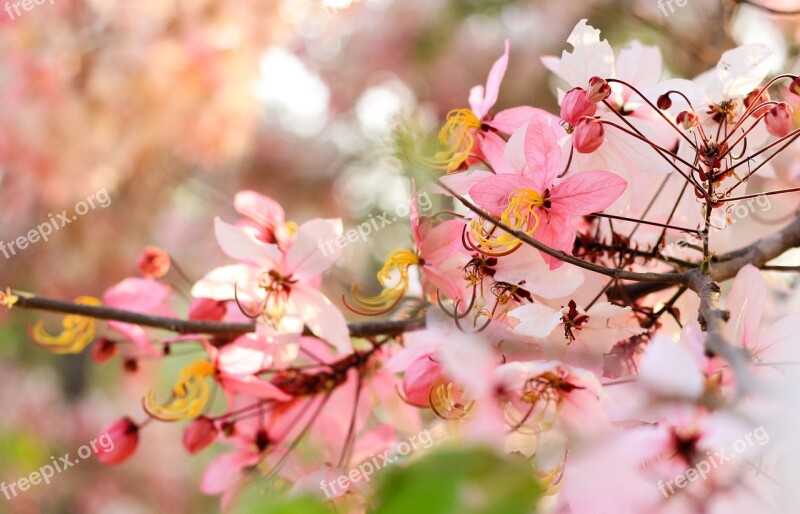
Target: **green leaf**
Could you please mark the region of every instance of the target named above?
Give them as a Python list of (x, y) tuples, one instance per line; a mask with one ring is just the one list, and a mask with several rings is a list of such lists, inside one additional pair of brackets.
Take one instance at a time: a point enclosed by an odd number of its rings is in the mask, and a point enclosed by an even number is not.
[(535, 511), (536, 504), (541, 495), (542, 488), (529, 463), (520, 458), (499, 456), (491, 449), (482, 447), (467, 449), (446, 449), (432, 453), (407, 466), (395, 466), (382, 472), (373, 505), (375, 514), (494, 514), (529, 514)]

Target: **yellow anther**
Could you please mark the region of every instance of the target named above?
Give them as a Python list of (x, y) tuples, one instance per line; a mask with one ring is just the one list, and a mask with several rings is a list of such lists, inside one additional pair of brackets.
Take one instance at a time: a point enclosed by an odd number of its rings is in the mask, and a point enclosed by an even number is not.
[[(95, 339), (95, 322), (93, 318), (72, 314), (64, 317), (62, 323), (63, 329), (61, 333), (55, 336), (48, 334), (44, 327), (43, 321), (39, 320), (31, 330), (31, 336), (34, 342), (53, 353), (64, 354), (79, 353)], [(100, 300), (92, 297), (84, 296), (76, 299), (76, 303), (86, 305), (98, 306), (102, 304)]]
[(405, 294), (409, 283), (409, 267), (420, 264), (419, 258), (412, 252), (405, 250), (395, 250), (389, 254), (383, 267), (377, 274), (377, 279), (384, 289), (380, 294), (370, 297), (361, 296), (358, 286), (354, 284), (351, 288), (351, 292), (356, 308), (348, 306), (352, 311), (365, 315), (378, 315), (387, 312), (396, 306)]
[(209, 396), (209, 387), (204, 378), (214, 375), (215, 369), (208, 361), (198, 360), (183, 369), (179, 378), (173, 388), (173, 393), (167, 403), (162, 405), (158, 402), (152, 389), (147, 392), (143, 402), (144, 409), (150, 416), (163, 421), (176, 421), (197, 417), (208, 402)]
[[(538, 210), (545, 206), (545, 201), (542, 195), (533, 189), (518, 189), (509, 194), (508, 205), (499, 218), (502, 223), (516, 231), (521, 231), (530, 236), (537, 230), (540, 223)], [(521, 245), (521, 241), (513, 235), (491, 224), (487, 227), (482, 219), (474, 219), (470, 225), (470, 235), (473, 241), (481, 246), (481, 252), (492, 255), (499, 255), (509, 253)]]

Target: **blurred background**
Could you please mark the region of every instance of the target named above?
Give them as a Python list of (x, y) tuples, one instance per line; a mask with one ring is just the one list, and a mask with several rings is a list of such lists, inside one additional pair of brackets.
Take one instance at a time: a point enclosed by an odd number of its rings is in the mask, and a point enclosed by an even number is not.
[[(112, 204), (91, 211), (50, 237), (0, 262), (0, 288), (11, 287), (61, 299), (96, 295), (136, 271), (136, 257), (146, 244), (164, 247), (192, 282), (225, 260), (213, 237), (213, 217), (236, 220), (231, 201), (238, 190), (252, 189), (275, 198), (287, 209), (287, 218), (301, 222), (312, 217), (343, 217), (346, 228), (356, 226), (372, 214), (394, 211), (409, 200), (410, 181), (394, 154), (392, 130), (399, 119), (412, 119), (426, 129), (433, 129), (452, 108), (466, 107), (469, 88), (484, 81), (492, 62), (501, 55), (504, 38), (511, 39), (511, 62), (497, 107), (525, 104), (556, 109), (555, 83), (538, 58), (561, 53), (574, 24), (585, 17), (617, 48), (634, 38), (662, 47), (669, 75), (691, 77), (715, 65), (721, 53), (735, 44), (765, 42), (778, 52), (781, 69), (797, 72), (797, 18), (776, 17), (746, 5), (708, 0), (688, 0), (687, 6), (663, 10), (657, 0), (622, 1), (428, 0), (302, 0), (176, 1), (46, 0), (29, 10), (0, 11), (0, 241), (10, 241), (100, 190), (107, 190)], [(0, 311), (0, 481), (12, 482), (91, 440), (105, 423), (127, 414), (141, 420), (140, 397), (150, 384), (174, 376), (174, 369), (153, 364), (130, 372), (118, 358), (101, 366), (91, 365), (88, 356), (54, 357), (30, 344), (26, 329), (40, 314)], [(140, 452), (123, 467), (108, 469), (87, 461), (55, 477), (51, 486), (38, 486), (8, 502), (0, 496), (0, 513), (217, 513), (219, 500), (198, 493), (199, 475), (214, 452), (190, 458), (180, 444), (182, 426), (160, 425), (144, 432)], [(366, 241), (348, 244), (343, 261), (327, 276), (326, 288), (336, 300), (352, 281), (370, 280), (387, 250), (408, 246), (408, 224), (397, 222)], [(769, 7), (797, 9), (799, 2), (763, 1)], [(239, 512), (254, 512), (258, 495), (240, 505)], [(186, 281), (174, 282), (179, 297), (190, 289)]]

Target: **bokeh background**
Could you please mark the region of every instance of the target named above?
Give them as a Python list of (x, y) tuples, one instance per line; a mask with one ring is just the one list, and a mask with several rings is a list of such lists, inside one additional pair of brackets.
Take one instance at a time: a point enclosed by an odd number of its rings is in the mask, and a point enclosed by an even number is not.
[[(430, 130), (452, 109), (466, 106), (469, 87), (483, 82), (506, 37), (512, 41), (511, 62), (498, 107), (526, 104), (555, 109), (555, 84), (538, 58), (562, 52), (575, 22), (586, 17), (616, 48), (633, 38), (663, 47), (668, 74), (691, 77), (713, 66), (722, 52), (737, 43), (765, 42), (778, 51), (782, 69), (797, 71), (797, 18), (779, 18), (734, 2), (692, 0), (665, 16), (656, 1), (392, 0), (178, 0), (174, 1), (48, 0), (16, 17), (0, 10), (0, 241), (12, 240), (101, 189), (109, 192), (111, 206), (91, 211), (54, 235), (7, 259), (0, 255), (0, 284), (66, 300), (85, 294), (95, 296), (136, 271), (136, 256), (146, 244), (165, 248), (191, 281), (225, 261), (213, 238), (212, 218), (236, 219), (231, 200), (237, 191), (251, 188), (281, 201), (290, 219), (302, 221), (314, 216), (343, 217), (347, 228), (408, 201), (410, 186), (407, 174), (394, 155), (392, 129), (399, 120), (410, 120)], [(42, 314), (0, 311), (0, 481), (12, 482), (91, 440), (105, 423), (127, 413), (141, 420), (140, 397), (151, 383), (167, 383), (176, 369), (156, 363), (126, 372), (119, 358), (98, 367), (87, 356), (53, 357), (29, 343), (27, 327)], [(141, 450), (125, 466), (109, 469), (87, 461), (55, 477), (51, 486), (38, 486), (8, 502), (0, 495), (0, 513), (209, 513), (219, 511), (217, 499), (198, 493), (199, 476), (214, 452), (190, 458), (180, 446), (181, 426), (160, 425), (144, 432)], [(351, 282), (371, 277), (388, 249), (408, 244), (408, 224), (397, 222), (365, 242), (349, 244), (341, 264), (327, 277), (326, 289), (337, 299)], [(259, 494), (249, 494), (237, 512), (255, 512)], [(188, 283), (177, 276), (173, 284), (179, 294), (188, 292)], [(772, 7), (797, 7), (798, 2), (764, 1)]]

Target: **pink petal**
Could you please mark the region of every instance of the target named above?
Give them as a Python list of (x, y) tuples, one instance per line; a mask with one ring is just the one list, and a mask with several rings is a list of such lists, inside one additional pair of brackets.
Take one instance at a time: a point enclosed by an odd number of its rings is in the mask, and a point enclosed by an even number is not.
[(313, 333), (323, 339), (338, 350), (339, 354), (346, 355), (353, 352), (347, 325), (341, 310), (332, 304), (328, 298), (318, 291), (302, 284), (296, 284), (292, 289), (289, 305), (287, 307), (287, 314), (294, 315), (303, 320)]
[(336, 244), (324, 244), (328, 242), (333, 242), (341, 235), (343, 230), (341, 219), (313, 219), (300, 226), (297, 232), (296, 237), (286, 256), (286, 273), (303, 277), (311, 277), (327, 271), (341, 256), (342, 248)]
[(764, 312), (767, 300), (767, 289), (759, 270), (749, 263), (738, 272), (731, 286), (726, 305), (727, 309), (730, 313), (729, 328), (732, 332), (730, 336), (731, 342), (744, 347), (753, 342)]
[(488, 178), (474, 185), (470, 190), (469, 195), (477, 204), (490, 214), (499, 215), (505, 210), (508, 205), (509, 194), (518, 189), (534, 189), (535, 184), (528, 178), (512, 174), (500, 174)]
[(519, 322), (512, 330), (519, 334), (536, 338), (546, 338), (551, 334), (562, 321), (562, 311), (553, 309), (542, 304), (526, 304), (511, 310), (508, 314), (509, 317), (519, 320)]
[[(559, 118), (540, 109), (528, 106), (520, 106), (501, 111), (494, 116), (491, 120), (486, 121), (486, 125), (506, 134), (511, 134), (515, 131), (529, 122), (533, 116), (538, 116), (546, 120), (551, 120), (551, 125), (560, 129), (557, 124)], [(553, 119), (556, 123), (552, 123)]]
[(543, 116), (533, 116), (529, 122), (525, 137), (524, 153), (529, 175), (536, 185), (535, 189), (542, 194), (546, 188), (550, 188), (561, 171), (562, 150), (553, 131), (551, 118)]
[(245, 469), (257, 465), (261, 458), (259, 454), (255, 452), (247, 450), (237, 450), (223, 455), (213, 460), (204, 473), (201, 480), (200, 489), (204, 494), (215, 495), (220, 494), (224, 492), (228, 489), (236, 486), (242, 478), (242, 473)]
[(237, 193), (234, 198), (234, 208), (241, 214), (255, 221), (260, 227), (273, 228), (284, 224), (285, 220), (284, 210), (276, 201), (266, 196), (256, 192), (245, 190)]
[(155, 309), (164, 303), (170, 295), (171, 289), (167, 286), (155, 280), (139, 278), (127, 278), (112, 287), (105, 292), (102, 299), (105, 306), (143, 313), (147, 313)]
[(494, 64), (491, 69), (487, 80), (484, 98), (477, 110), (473, 109), (480, 120), (486, 115), (496, 103), (499, 95), (499, 89), (507, 68), (509, 56), (510, 44), (509, 40), (505, 40), (505, 50), (504, 55), (499, 58)]
[(218, 243), (225, 254), (234, 259), (258, 266), (274, 269), (280, 261), (281, 253), (277, 246), (264, 243), (260, 241), (250, 232), (242, 228), (224, 222), (219, 218), (215, 218), (215, 232)]
[(606, 171), (585, 171), (572, 176), (555, 186), (550, 199), (552, 203), (552, 210), (573, 216), (579, 216), (601, 211), (610, 206), (623, 193), (627, 186), (627, 182), (618, 176)]
[(274, 385), (267, 381), (259, 378), (253, 375), (243, 375), (243, 376), (224, 374), (220, 374), (217, 379), (223, 389), (230, 394), (239, 394), (254, 397), (265, 400), (272, 400), (284, 402), (292, 399), (293, 397), (287, 394)]
[(191, 293), (195, 298), (206, 298), (214, 300), (233, 300), (235, 292), (241, 301), (256, 301), (261, 298), (261, 290), (257, 287), (260, 274), (259, 270), (248, 265), (241, 264), (221, 267), (215, 269), (210, 272), (193, 286)]

